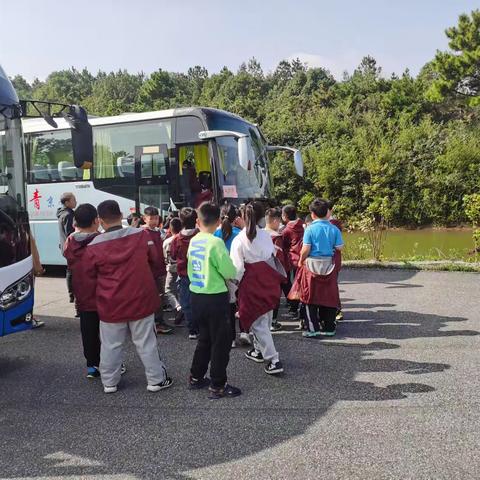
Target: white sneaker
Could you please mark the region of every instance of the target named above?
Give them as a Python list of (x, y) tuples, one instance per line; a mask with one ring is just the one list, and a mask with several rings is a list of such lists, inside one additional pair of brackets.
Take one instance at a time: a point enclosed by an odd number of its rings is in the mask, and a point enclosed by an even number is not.
[(104, 393), (109, 394), (118, 392), (117, 391), (117, 386), (104, 386)]
[(239, 336), (239, 344), (242, 345), (246, 346), (247, 345), (251, 345), (251, 340), (249, 334), (245, 332), (241, 332)]

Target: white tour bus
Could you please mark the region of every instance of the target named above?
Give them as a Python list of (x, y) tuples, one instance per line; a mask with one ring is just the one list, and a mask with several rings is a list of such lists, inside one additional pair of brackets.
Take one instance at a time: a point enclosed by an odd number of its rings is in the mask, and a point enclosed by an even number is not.
[(72, 142), (68, 124), (61, 119), (57, 120), (58, 128), (50, 128), (43, 120), (31, 119), (23, 120), (24, 141), (27, 177), (27, 202), (31, 225), (43, 263), (47, 265), (64, 265), (65, 261), (60, 252), (56, 212), (60, 205), (60, 195), (65, 192), (73, 192), (79, 204), (88, 202), (96, 206), (103, 200), (114, 199), (118, 201), (125, 218), (132, 212), (142, 212), (147, 205), (157, 206), (163, 215), (186, 206), (196, 207), (204, 200), (227, 201), (238, 204), (253, 199), (270, 200), (271, 190), (267, 151), (288, 150), (294, 153), (295, 167), (299, 176), (304, 172), (300, 151), (289, 147), (268, 146), (258, 127), (229, 112), (206, 108), (184, 108), (144, 113), (134, 113), (108, 117), (91, 117), (89, 121), (93, 129), (93, 144), (94, 150), (93, 167), (89, 169), (76, 169), (72, 156)]

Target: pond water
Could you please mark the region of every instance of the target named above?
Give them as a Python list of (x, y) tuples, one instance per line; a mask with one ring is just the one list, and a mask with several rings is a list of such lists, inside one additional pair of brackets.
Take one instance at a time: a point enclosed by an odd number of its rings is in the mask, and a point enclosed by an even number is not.
[[(386, 260), (456, 260), (475, 261), (475, 256), (468, 253), (473, 250), (472, 229), (451, 229), (389, 230), (386, 235), (383, 257)], [(346, 247), (344, 253), (344, 258), (350, 260), (372, 259), (372, 255), (366, 234), (361, 232), (343, 232)]]

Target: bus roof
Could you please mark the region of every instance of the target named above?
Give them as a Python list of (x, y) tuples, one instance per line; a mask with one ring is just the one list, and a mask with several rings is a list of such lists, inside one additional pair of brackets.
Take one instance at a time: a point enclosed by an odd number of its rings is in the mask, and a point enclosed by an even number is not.
[[(191, 115), (204, 118), (206, 113), (220, 113), (244, 121), (242, 118), (232, 113), (222, 110), (203, 107), (188, 107), (149, 112), (133, 113), (129, 113), (113, 116), (99, 117), (93, 116), (89, 117), (89, 122), (93, 127), (98, 126), (133, 122), (178, 117)], [(70, 128), (64, 118), (54, 118), (59, 128), (54, 128), (47, 124), (43, 118), (29, 118), (21, 120), (24, 133), (31, 133), (66, 129)]]

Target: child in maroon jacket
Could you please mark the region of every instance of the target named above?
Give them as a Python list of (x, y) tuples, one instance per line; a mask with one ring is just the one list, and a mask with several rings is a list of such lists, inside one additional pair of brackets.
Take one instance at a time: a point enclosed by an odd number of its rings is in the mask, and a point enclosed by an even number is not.
[(187, 269), (187, 254), (189, 245), (191, 240), (198, 232), (196, 228), (197, 214), (193, 208), (185, 207), (181, 209), (179, 216), (183, 227), (179, 234), (177, 234), (171, 244), (170, 255), (173, 261), (176, 261), (177, 267), (179, 300), (183, 314), (189, 329), (189, 339), (196, 340), (198, 336), (198, 327), (194, 321), (192, 315), (191, 305), (190, 284)]
[(78, 206), (73, 215), (76, 229), (66, 240), (63, 251), (68, 267), (72, 273), (73, 293), (75, 297), (80, 317), (80, 324), (84, 355), (87, 362), (87, 378), (96, 378), (100, 376), (98, 368), (100, 363), (100, 347), (99, 324), (95, 294), (95, 282), (89, 282), (86, 276), (84, 257), (87, 245), (99, 234), (98, 229), (99, 225), (96, 207), (87, 203)]
[(167, 271), (164, 258), (163, 249), (162, 231), (159, 228), (161, 221), (158, 209), (152, 206), (150, 206), (144, 209), (144, 214), (142, 218), (144, 223), (143, 227), (156, 247), (158, 255), (158, 271), (154, 272), (154, 275), (160, 300), (160, 306), (155, 315), (155, 320), (156, 332), (160, 334), (167, 334), (171, 333), (173, 329), (164, 321), (163, 314), (163, 307), (162, 302), (165, 292), (165, 284)]
[(88, 244), (85, 255), (85, 269), (87, 280), (95, 285), (95, 294), (98, 313), (100, 320), (101, 352), (99, 366), (105, 393), (115, 393), (120, 379), (124, 348), (127, 338), (131, 339), (144, 366), (148, 391), (157, 392), (172, 385), (172, 380), (167, 374), (165, 366), (160, 358), (154, 325), (154, 313), (158, 310), (160, 302), (153, 274), (161, 268), (157, 249), (146, 230), (130, 227), (122, 228), (122, 215), (118, 203), (113, 200), (105, 200), (98, 205), (98, 213), (101, 224), (105, 232), (97, 236)]
[[(284, 288), (284, 292), (290, 289), (296, 274), (297, 269), (303, 242), (304, 229), (302, 220), (298, 218), (296, 208), (292, 205), (283, 206), (282, 213), (282, 219), (285, 225), (285, 227), (282, 232), (284, 242), (283, 243), (284, 251), (288, 258), (289, 263), (287, 272), (288, 274), (289, 280)], [(289, 301), (290, 312), (296, 315), (298, 314), (299, 301)]]

